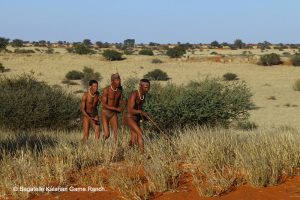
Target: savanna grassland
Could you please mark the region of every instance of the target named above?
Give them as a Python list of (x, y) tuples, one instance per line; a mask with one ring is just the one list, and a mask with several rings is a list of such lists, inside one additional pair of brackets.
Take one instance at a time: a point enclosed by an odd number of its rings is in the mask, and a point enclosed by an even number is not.
[[(31, 74), (38, 79), (52, 86), (58, 86), (80, 98), (85, 89), (79, 80), (74, 80), (72, 84), (64, 84), (66, 74), (72, 70), (82, 71), (86, 67), (91, 68), (103, 77), (100, 83), (100, 88), (110, 84), (110, 75), (118, 71), (124, 81), (131, 78), (141, 78), (150, 71), (161, 68), (170, 78), (166, 81), (151, 81), (166, 85), (172, 83), (178, 86), (188, 84), (192, 81), (200, 81), (205, 87), (204, 81), (207, 77), (223, 79), (224, 74), (233, 72), (237, 76), (231, 82), (237, 81), (245, 83), (252, 93), (248, 124), (224, 127), (220, 126), (190, 126), (168, 132), (168, 136), (150, 129), (145, 131), (145, 155), (141, 155), (138, 149), (128, 149), (129, 131), (122, 126), (119, 131), (119, 139), (117, 148), (110, 139), (106, 142), (93, 140), (93, 131), (87, 144), (80, 144), (82, 133), (80, 129), (68, 131), (64, 130), (40, 130), (24, 131), (2, 129), (0, 137), (0, 198), (19, 199), (75, 199), (184, 199), (212, 199), (217, 196), (221, 199), (294, 199), (299, 198), (300, 181), (299, 177), (300, 159), (300, 92), (293, 88), (296, 80), (300, 78), (300, 67), (293, 66), (290, 61), (290, 57), (296, 50), (288, 48), (283, 50), (273, 49), (264, 50), (256, 49), (240, 49), (236, 50), (200, 48), (189, 50), (187, 54), (181, 58), (169, 58), (163, 50), (154, 50), (154, 56), (138, 55), (139, 48), (134, 48), (132, 55), (123, 55), (124, 60), (108, 61), (102, 55), (103, 49), (95, 49), (95, 53), (90, 55), (81, 55), (70, 53), (63, 47), (53, 48), (53, 53), (46, 53), (47, 47), (23, 47), (23, 49), (35, 50), (35, 53), (13, 53), (15, 48), (8, 46), (9, 52), (0, 52), (0, 61), (8, 70), (0, 75), (15, 77), (24, 73)], [(39, 186), (84, 188), (88, 186), (106, 188), (104, 192), (22, 192), (13, 191), (13, 186)], [(260, 57), (267, 53), (278, 53), (282, 61), (280, 65), (266, 66), (258, 65)], [(158, 59), (160, 63), (153, 63), (153, 59)]]

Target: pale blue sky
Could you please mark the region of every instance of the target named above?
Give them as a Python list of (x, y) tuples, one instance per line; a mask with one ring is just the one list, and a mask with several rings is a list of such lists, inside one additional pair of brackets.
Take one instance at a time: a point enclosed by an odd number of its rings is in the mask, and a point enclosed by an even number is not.
[(233, 42), (237, 37), (248, 43), (262, 42), (266, 40), (273, 43), (300, 43), (300, 27), (299, 23), (300, 15), (300, 0), (180, 0), (75, 0), (0, 0), (0, 36), (12, 39), (19, 38), (25, 40), (49, 40), (53, 42), (60, 40), (72, 41), (81, 41), (86, 38), (96, 41), (109, 42), (122, 42), (128, 38), (134, 38), (137, 43), (159, 42), (164, 43), (188, 42), (193, 43), (209, 43), (214, 40), (221, 42)]

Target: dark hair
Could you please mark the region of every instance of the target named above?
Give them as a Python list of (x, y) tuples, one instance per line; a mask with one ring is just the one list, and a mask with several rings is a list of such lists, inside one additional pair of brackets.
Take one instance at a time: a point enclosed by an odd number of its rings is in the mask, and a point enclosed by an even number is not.
[(142, 82), (150, 84), (150, 81), (147, 79), (141, 79), (140, 82)]
[(98, 81), (94, 80), (90, 80), (89, 82), (89, 86), (91, 86), (95, 83), (98, 84)]

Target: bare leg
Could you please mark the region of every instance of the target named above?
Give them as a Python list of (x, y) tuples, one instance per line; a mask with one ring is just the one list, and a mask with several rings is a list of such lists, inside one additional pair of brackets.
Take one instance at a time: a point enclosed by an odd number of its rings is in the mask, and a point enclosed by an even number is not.
[(112, 118), (110, 119), (110, 123), (113, 130), (113, 132), (115, 143), (117, 143), (118, 131), (118, 118), (117, 114), (114, 114)]
[(143, 133), (140, 127), (139, 128), (139, 123), (132, 119), (133, 118), (127, 117), (127, 124), (131, 130), (132, 138), (132, 139), (136, 140), (133, 142), (137, 142), (140, 149), (143, 154), (144, 152), (144, 144), (142, 135)]
[(104, 113), (101, 112), (101, 117), (103, 125), (104, 137), (105, 140), (109, 138), (110, 134), (109, 125), (109, 120), (108, 122), (107, 118)]
[[(95, 140), (98, 140), (100, 137), (100, 125), (97, 124), (97, 126), (94, 121), (91, 121), (92, 124), (95, 132)], [(97, 115), (94, 119), (94, 120), (98, 120), (99, 122), (99, 118)]]
[(87, 140), (89, 136), (89, 132), (90, 124), (89, 125), (90, 121), (89, 118), (88, 118), (84, 116), (83, 119), (83, 137), (81, 141), (82, 141), (82, 143), (86, 142), (86, 140)]

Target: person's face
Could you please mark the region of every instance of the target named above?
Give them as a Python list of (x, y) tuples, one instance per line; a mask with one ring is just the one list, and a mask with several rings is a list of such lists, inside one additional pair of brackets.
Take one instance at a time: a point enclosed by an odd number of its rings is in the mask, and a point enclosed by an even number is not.
[(148, 93), (148, 92), (150, 89), (150, 84), (148, 83), (141, 82), (140, 84), (140, 88), (142, 93)]
[(121, 79), (120, 78), (116, 78), (111, 81), (113, 86), (118, 87), (120, 87), (121, 83)]
[(97, 92), (98, 90), (98, 84), (97, 83), (93, 83), (90, 87), (90, 91), (93, 93)]

